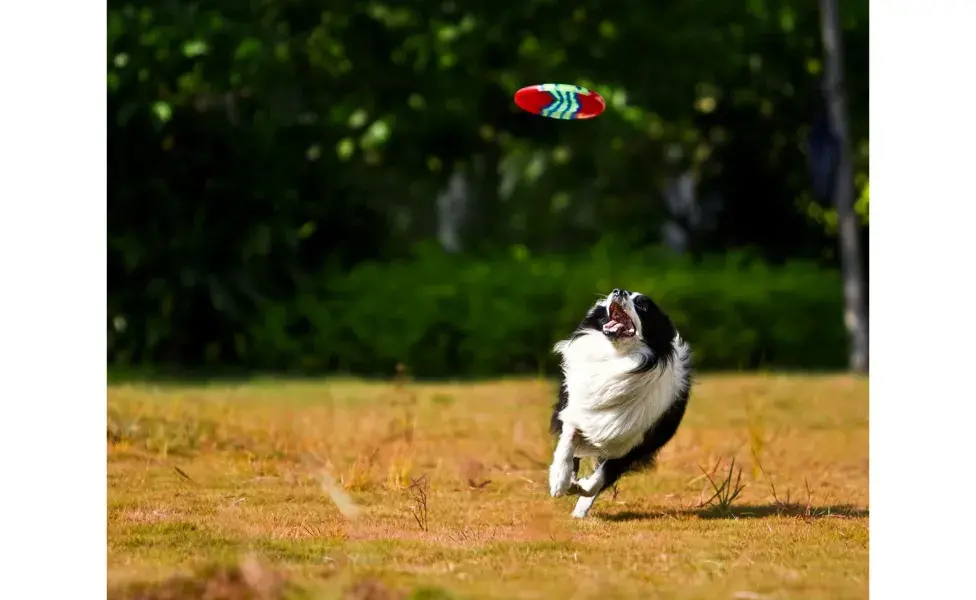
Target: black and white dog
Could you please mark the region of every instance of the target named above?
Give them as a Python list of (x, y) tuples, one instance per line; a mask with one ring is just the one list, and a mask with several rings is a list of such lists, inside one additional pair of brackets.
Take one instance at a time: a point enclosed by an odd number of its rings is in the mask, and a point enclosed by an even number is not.
[[(673, 437), (684, 415), (690, 392), (692, 367), (690, 350), (667, 315), (645, 295), (616, 288), (608, 297), (597, 302), (571, 336), (555, 345), (554, 351), (561, 355), (563, 376), (558, 400), (552, 416), (552, 432), (558, 439), (549, 473), (550, 493), (554, 498), (568, 493), (580, 495), (572, 516), (584, 518), (600, 492), (614, 484), (623, 473), (651, 464), (660, 448)], [(577, 481), (580, 457), (596, 457), (598, 465), (589, 477)]]

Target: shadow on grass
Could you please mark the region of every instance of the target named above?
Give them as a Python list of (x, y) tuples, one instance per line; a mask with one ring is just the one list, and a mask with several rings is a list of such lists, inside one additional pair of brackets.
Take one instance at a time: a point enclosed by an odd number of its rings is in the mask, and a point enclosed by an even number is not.
[(597, 515), (598, 519), (614, 522), (622, 522), (659, 519), (673, 517), (695, 517), (712, 520), (725, 519), (758, 519), (774, 517), (792, 517), (808, 519), (839, 518), (865, 518), (869, 516), (869, 510), (849, 505), (836, 505), (813, 507), (798, 504), (782, 505), (771, 504), (767, 505), (747, 505), (735, 506), (726, 511), (722, 511), (714, 507), (706, 507), (698, 509), (690, 509), (651, 511), (623, 511), (618, 513)]

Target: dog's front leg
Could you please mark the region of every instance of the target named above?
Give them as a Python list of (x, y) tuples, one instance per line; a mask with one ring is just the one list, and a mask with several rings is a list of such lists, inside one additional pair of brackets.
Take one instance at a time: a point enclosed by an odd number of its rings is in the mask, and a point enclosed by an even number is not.
[(574, 459), (576, 430), (571, 425), (564, 423), (554, 452), (553, 461), (550, 467), (549, 474), (550, 494), (554, 497), (562, 496), (569, 490), (573, 483), (575, 472), (575, 463)]

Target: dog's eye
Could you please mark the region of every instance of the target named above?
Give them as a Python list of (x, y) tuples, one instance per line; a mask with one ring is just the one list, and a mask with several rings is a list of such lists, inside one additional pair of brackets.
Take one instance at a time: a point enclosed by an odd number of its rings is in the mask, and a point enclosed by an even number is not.
[(640, 310), (646, 310), (647, 306), (647, 301), (646, 297), (642, 296), (637, 296), (634, 300), (634, 305)]

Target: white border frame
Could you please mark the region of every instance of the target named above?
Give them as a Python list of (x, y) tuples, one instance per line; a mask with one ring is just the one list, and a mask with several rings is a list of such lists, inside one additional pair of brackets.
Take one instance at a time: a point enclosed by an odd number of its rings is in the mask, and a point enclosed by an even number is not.
[(976, 4), (969, 0), (931, 0), (924, 2), (875, 2), (871, 4), (870, 80), (872, 229), (870, 246), (871, 330), (870, 488), (871, 496), (871, 592), (873, 598), (963, 598), (972, 586), (975, 529), (969, 504), (975, 487), (970, 466), (974, 456), (973, 433), (975, 394), (968, 377), (973, 371), (974, 297), (973, 286), (976, 230), (976, 195), (972, 178), (976, 170), (976, 118), (972, 109), (973, 61), (976, 56)]
[[(0, 302), (0, 349), (3, 353), (5, 411), (0, 439), (4, 485), (0, 506), (9, 528), (0, 538), (5, 556), (3, 589), (9, 597), (103, 598), (106, 584), (105, 373), (106, 313), (106, 99), (105, 14), (84, 3), (58, 5), (56, 19), (49, 18), (49, 5), (10, 4), (0, 19), (0, 64), (5, 84), (0, 99), (0, 146), (5, 152), (0, 168), (0, 260), (5, 286)], [(974, 527), (968, 504), (975, 484), (968, 468), (973, 454), (974, 392), (966, 377), (972, 373), (973, 293), (964, 291), (974, 280), (972, 239), (976, 238), (976, 196), (970, 176), (976, 171), (976, 120), (970, 93), (976, 45), (976, 3), (966, 0), (875, 3), (871, 11), (871, 145), (872, 153), (871, 312), (871, 587), (874, 597), (956, 597), (969, 587)]]
[(3, 284), (0, 296), (0, 349), (4, 407), (0, 445), (2, 487), (0, 507), (6, 526), (0, 538), (4, 560), (3, 596), (13, 598), (105, 598), (106, 582), (106, 243), (106, 39), (106, 6), (67, 2), (55, 5), (26, 3), (6, 5), (0, 17), (0, 73), (4, 82), (0, 97), (0, 262)]

